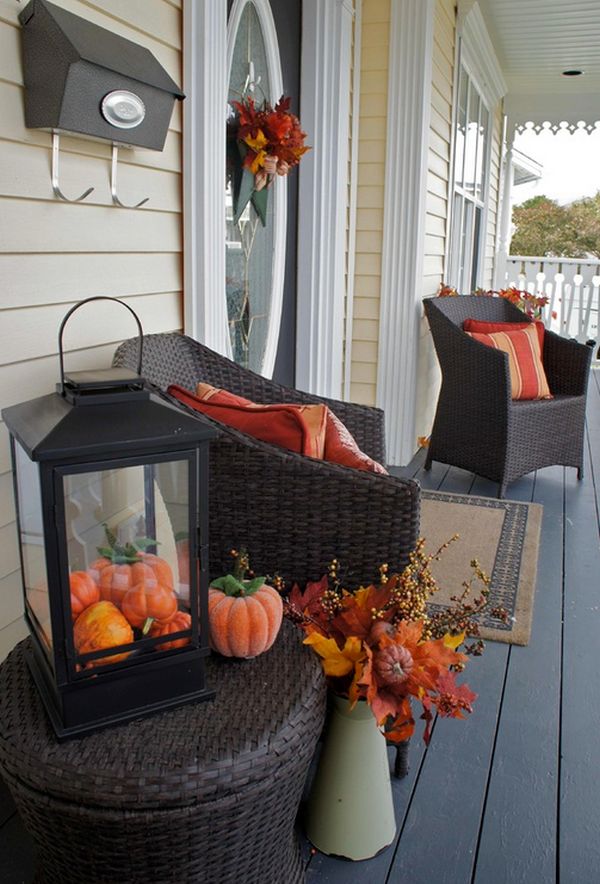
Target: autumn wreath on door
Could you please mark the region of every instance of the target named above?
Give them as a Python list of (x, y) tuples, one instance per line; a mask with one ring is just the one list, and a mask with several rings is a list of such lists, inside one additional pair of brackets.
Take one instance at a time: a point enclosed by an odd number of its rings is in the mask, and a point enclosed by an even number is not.
[(274, 108), (265, 100), (259, 105), (252, 96), (246, 95), (239, 101), (231, 101), (236, 113), (228, 127), (228, 174), (232, 174), (234, 185), (234, 223), (237, 224), (246, 206), (251, 202), (262, 225), (266, 227), (266, 218), (268, 198), (268, 189), (275, 175), (286, 176), (293, 167), (299, 164), (301, 157), (311, 148), (304, 144), (307, 135), (301, 128), (299, 119), (289, 111), (291, 98), (282, 96)]

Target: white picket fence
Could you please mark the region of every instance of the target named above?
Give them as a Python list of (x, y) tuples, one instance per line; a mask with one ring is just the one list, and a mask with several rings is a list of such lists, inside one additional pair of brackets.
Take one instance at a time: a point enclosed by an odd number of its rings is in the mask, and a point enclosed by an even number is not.
[(599, 330), (600, 284), (600, 259), (585, 260), (523, 256), (509, 256), (507, 260), (506, 286), (513, 286), (540, 295), (545, 295), (550, 299), (543, 316), (547, 327), (567, 337), (576, 339), (582, 343), (593, 340), (600, 344)]

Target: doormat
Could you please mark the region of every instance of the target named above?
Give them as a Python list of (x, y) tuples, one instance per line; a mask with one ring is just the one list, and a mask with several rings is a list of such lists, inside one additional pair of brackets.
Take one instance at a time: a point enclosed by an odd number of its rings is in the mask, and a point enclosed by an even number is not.
[[(443, 554), (440, 561), (432, 563), (431, 570), (440, 587), (429, 607), (434, 612), (451, 605), (451, 595), (461, 595), (463, 582), (472, 576), (471, 559), (477, 559), (484, 572), (491, 578), (489, 604), (477, 617), (483, 639), (526, 645), (530, 638), (543, 507), (539, 504), (422, 490), (420, 535), (426, 539), (425, 551), (432, 553), (456, 533), (460, 536)], [(489, 610), (500, 606), (508, 610), (510, 620), (505, 624), (490, 616)], [(479, 583), (475, 581), (472, 592), (477, 596)]]

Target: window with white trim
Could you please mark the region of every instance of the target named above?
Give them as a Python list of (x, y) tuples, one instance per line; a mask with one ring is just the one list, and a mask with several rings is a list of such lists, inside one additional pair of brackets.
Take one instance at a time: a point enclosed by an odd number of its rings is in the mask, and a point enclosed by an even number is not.
[(458, 101), (454, 135), (455, 143), (451, 245), (448, 280), (461, 293), (470, 293), (480, 285), (484, 255), (486, 203), (488, 195), (487, 174), (490, 134), (490, 112), (467, 69), (461, 64), (458, 85)]

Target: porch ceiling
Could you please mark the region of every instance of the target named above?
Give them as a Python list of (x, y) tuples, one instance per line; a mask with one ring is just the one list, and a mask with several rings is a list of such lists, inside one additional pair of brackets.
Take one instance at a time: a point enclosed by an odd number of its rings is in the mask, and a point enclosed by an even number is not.
[[(562, 98), (556, 103), (562, 105), (564, 98), (573, 99), (585, 94), (600, 93), (600, 2), (595, 0), (501, 0), (478, 0), (483, 14), (511, 95), (553, 94)], [(562, 77), (562, 70), (579, 69), (586, 71), (582, 77)], [(600, 108), (597, 115), (600, 119)]]

